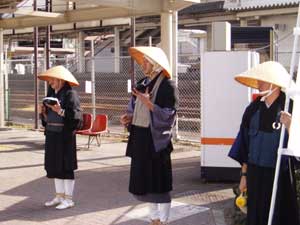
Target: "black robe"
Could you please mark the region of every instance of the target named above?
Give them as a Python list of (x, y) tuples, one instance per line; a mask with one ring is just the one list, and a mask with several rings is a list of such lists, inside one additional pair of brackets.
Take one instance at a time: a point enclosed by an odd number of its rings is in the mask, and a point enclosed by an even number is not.
[[(267, 225), (271, 200), (275, 169), (276, 168), (266, 167), (248, 163), (249, 147), (249, 130), (250, 122), (254, 114), (260, 109), (260, 113), (259, 130), (266, 132), (273, 132), (272, 124), (279, 118), (278, 112), (284, 109), (285, 97), (284, 93), (281, 92), (280, 96), (279, 96), (268, 109), (265, 104), (266, 103), (260, 101), (260, 98), (257, 99), (248, 106), (243, 116), (239, 134), (230, 151), (229, 156), (241, 163), (247, 163), (247, 192), (248, 196), (247, 205), (248, 210), (247, 215), (247, 225)], [(294, 158), (282, 155), (282, 157), (275, 208), (272, 225), (283, 225), (288, 224), (299, 225), (299, 216), (295, 183), (294, 164)]]
[[(45, 131), (46, 138), (45, 145), (45, 164), (44, 166), (47, 173), (47, 178), (74, 179), (74, 172), (77, 168), (76, 143), (76, 136), (75, 132), (77, 125), (81, 118), (81, 112), (79, 98), (76, 91), (74, 90), (66, 83), (65, 85), (57, 94), (50, 88), (48, 92), (47, 97), (55, 97), (59, 99), (62, 103), (61, 107), (65, 110), (65, 114), (63, 122), (64, 124), (62, 132), (56, 133), (58, 132)], [(44, 126), (46, 126), (46, 121), (42, 120)]]
[[(131, 125), (129, 138), (126, 153), (127, 156), (131, 157), (131, 166), (129, 186), (129, 192), (135, 195), (157, 194), (166, 193), (172, 190), (172, 170), (170, 153), (172, 152), (173, 148), (171, 141), (166, 148), (158, 152), (155, 151), (152, 138), (150, 127), (146, 128)], [(157, 93), (155, 104), (162, 108), (176, 109), (178, 102), (178, 93), (174, 82), (170, 79), (164, 78), (159, 87)], [(156, 78), (148, 85), (150, 93), (155, 83)], [(144, 89), (142, 87), (140, 91), (144, 91)]]

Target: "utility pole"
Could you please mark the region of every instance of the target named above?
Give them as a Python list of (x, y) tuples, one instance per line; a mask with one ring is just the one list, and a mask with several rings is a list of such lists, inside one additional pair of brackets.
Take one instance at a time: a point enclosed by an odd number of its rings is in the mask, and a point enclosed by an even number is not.
[(91, 75), (92, 91), (92, 110), (93, 118), (96, 118), (96, 95), (95, 90), (96, 92), (95, 87), (95, 60), (94, 45), (94, 41), (95, 41), (92, 37), (91, 42)]
[[(131, 17), (131, 47), (134, 47), (135, 45), (135, 31), (136, 27), (135, 22), (135, 17)], [(130, 71), (131, 79), (131, 87), (132, 89), (135, 85), (135, 71), (134, 64), (134, 60), (131, 56), (131, 73)]]
[[(38, 77), (38, 27), (34, 27), (34, 93), (35, 111), (34, 109), (35, 115), (35, 120), (34, 128), (37, 129), (38, 127), (38, 117), (39, 119), (38, 110), (38, 96), (39, 92)], [(33, 8), (35, 12), (37, 9), (37, 0), (34, 0)]]
[(4, 65), (3, 60), (4, 45), (3, 34), (3, 30), (4, 29), (0, 28), (0, 129), (2, 126), (3, 128), (5, 124), (4, 117), (5, 117), (4, 110), (4, 72), (3, 67)]

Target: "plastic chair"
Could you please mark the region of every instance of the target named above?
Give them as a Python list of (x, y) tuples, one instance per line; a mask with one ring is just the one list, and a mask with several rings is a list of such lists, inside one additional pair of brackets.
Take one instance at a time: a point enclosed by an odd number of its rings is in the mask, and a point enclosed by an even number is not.
[(91, 143), (92, 143), (93, 139), (97, 139), (96, 140), (99, 147), (101, 144), (101, 134), (107, 132), (108, 123), (108, 119), (107, 115), (102, 114), (98, 114), (95, 119), (94, 121), (91, 129), (81, 132), (81, 135), (87, 135), (89, 136), (88, 143), (88, 149)]
[(89, 130), (92, 128), (93, 117), (92, 114), (87, 113), (83, 113), (83, 127), (79, 130), (76, 131), (76, 134), (83, 134), (81, 133)]

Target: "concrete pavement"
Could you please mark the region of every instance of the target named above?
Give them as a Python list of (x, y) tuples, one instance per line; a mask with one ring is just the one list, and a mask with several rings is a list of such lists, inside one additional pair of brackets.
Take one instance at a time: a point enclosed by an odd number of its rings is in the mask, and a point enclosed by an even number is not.
[[(25, 225), (48, 224), (63, 225), (67, 224), (76, 225), (147, 225), (149, 220), (147, 216), (147, 205), (137, 201), (128, 193), (129, 158), (124, 157), (126, 143), (114, 138), (104, 137), (100, 147), (93, 146), (91, 150), (86, 149), (87, 138), (83, 137), (78, 137), (78, 155), (79, 169), (76, 173), (76, 178), (74, 198), (76, 206), (70, 209), (60, 211), (53, 208), (47, 208), (43, 206), (44, 202), (52, 198), (54, 191), (53, 180), (47, 179), (43, 168), (44, 146), (44, 137), (42, 132), (20, 129), (0, 130), (0, 224), (15, 225)], [(200, 154), (199, 147), (184, 146), (176, 145), (172, 155), (174, 182), (173, 198), (170, 221), (170, 225), (225, 225), (224, 210), (230, 208), (233, 203), (233, 194), (231, 188), (234, 184), (212, 183), (202, 183), (200, 179)]]

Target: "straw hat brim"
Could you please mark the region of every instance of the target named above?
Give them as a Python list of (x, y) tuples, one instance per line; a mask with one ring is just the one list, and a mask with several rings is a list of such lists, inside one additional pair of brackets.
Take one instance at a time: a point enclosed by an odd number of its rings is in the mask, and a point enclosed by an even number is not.
[[(234, 79), (240, 83), (246, 86), (253, 88), (258, 89), (258, 81), (261, 81), (273, 84), (283, 89), (283, 90), (289, 88), (290, 80), (290, 76), (288, 72), (286, 70), (280, 63), (272, 61), (268, 61), (268, 62), (263, 63), (256, 66), (242, 73), (235, 76)], [(293, 86), (293, 81), (292, 84)]]
[(167, 57), (163, 51), (163, 50), (157, 47), (130, 47), (129, 49), (129, 53), (138, 64), (141, 65), (143, 64), (144, 56), (145, 55), (158, 64), (163, 68), (163, 73), (166, 77), (171, 78), (172, 74), (169, 62)]
[(67, 82), (71, 85), (69, 86), (79, 86), (79, 83), (70, 71), (63, 66), (55, 66), (38, 75), (38, 78), (41, 80), (48, 81), (53, 78), (54, 78), (66, 81)]

